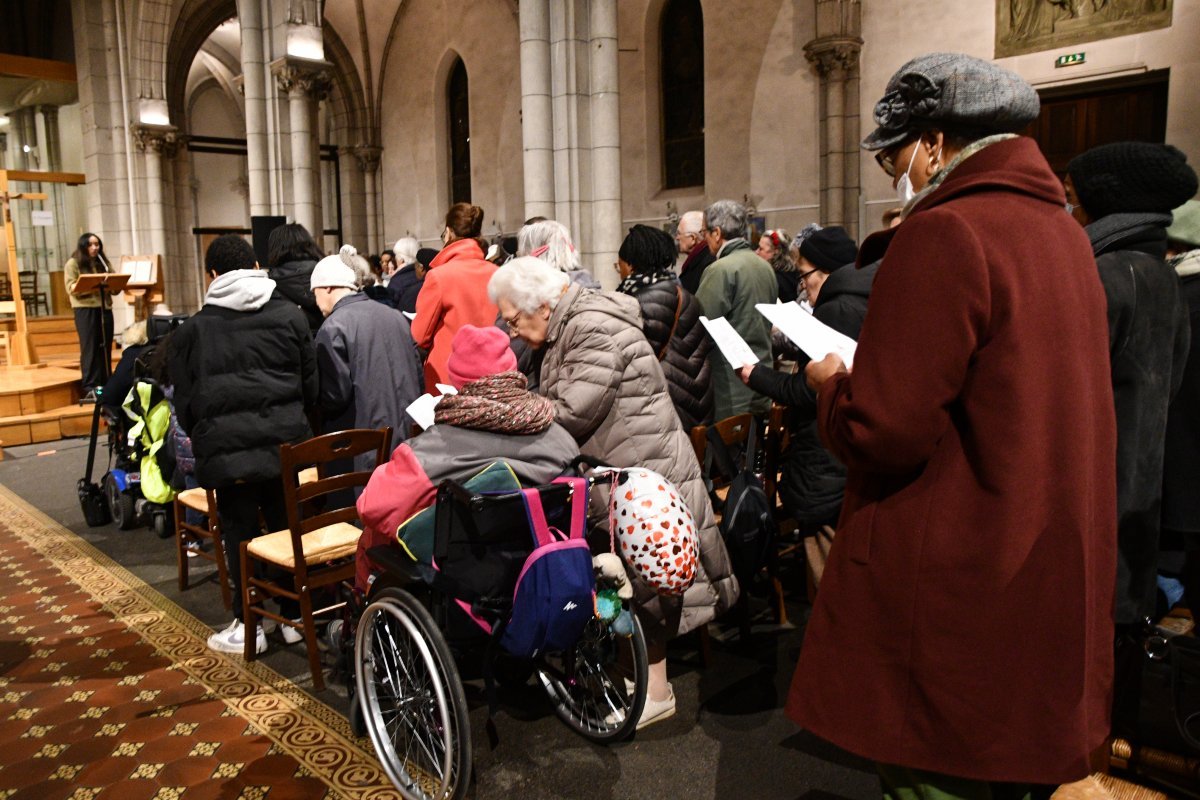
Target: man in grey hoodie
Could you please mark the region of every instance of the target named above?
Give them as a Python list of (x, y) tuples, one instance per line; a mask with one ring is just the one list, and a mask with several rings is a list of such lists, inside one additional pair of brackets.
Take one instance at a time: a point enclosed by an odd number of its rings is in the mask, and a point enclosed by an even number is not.
[[(300, 442), (312, 436), (305, 410), (316, 403), (319, 387), (315, 352), (305, 317), (299, 309), (275, 291), (275, 282), (258, 266), (252, 247), (241, 237), (226, 234), (213, 241), (205, 256), (205, 269), (212, 279), (203, 307), (171, 336), (169, 363), (178, 423), (192, 439), (196, 462), (195, 475), (202, 487), (216, 489), (223, 543), (233, 588), (234, 622), (208, 639), (210, 649), (232, 653), (243, 653), (245, 632), (242, 620), (242, 585), (238, 555), (241, 543), (262, 533), (259, 513), (272, 531), (288, 526), (280, 474), (279, 444)], [(258, 628), (256, 646), (258, 653), (266, 651), (265, 634)]]

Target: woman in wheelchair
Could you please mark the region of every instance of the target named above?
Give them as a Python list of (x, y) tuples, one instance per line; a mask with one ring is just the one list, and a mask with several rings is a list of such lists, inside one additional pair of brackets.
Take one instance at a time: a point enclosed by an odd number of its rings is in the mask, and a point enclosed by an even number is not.
[(738, 586), (705, 489), (694, 452), (670, 398), (662, 368), (641, 329), (641, 314), (636, 298), (582, 288), (539, 259), (517, 258), (501, 267), (489, 282), (489, 290), (512, 334), (543, 353), (537, 390), (554, 403), (554, 419), (574, 437), (584, 455), (619, 468), (643, 467), (662, 475), (677, 487), (694, 518), (700, 541), (700, 566), (694, 583), (681, 597), (661, 595), (641, 580), (634, 580), (638, 613), (650, 653), (649, 695), (638, 728), (669, 717), (675, 713), (675, 698), (666, 674), (665, 649), (667, 640), (703, 625), (736, 602)]
[[(632, 734), (646, 695), (648, 676), (644, 638), (624, 604), (631, 596), (618, 563), (614, 580), (593, 577), (593, 560), (585, 540), (587, 486), (581, 479), (554, 480), (570, 470), (579, 452), (572, 436), (554, 422), (554, 403), (529, 391), (504, 333), (498, 328), (466, 325), (456, 333), (447, 365), (449, 379), (460, 393), (440, 399), (433, 427), (395, 449), (389, 462), (377, 467), (357, 503), (364, 529), (356, 558), (356, 586), (368, 599), (354, 631), (354, 710), (394, 785), (407, 800), (458, 800), (468, 791), (471, 772), (471, 739), (468, 707), (456, 661), (482, 647), (485, 683), (494, 708), (494, 678), (525, 681), (534, 673), (550, 699), (556, 715), (573, 730), (597, 743), (619, 741)], [(562, 597), (561, 590), (570, 587), (572, 602), (548, 602), (545, 611), (518, 617), (518, 596), (529, 582), (537, 599)], [(567, 557), (574, 569), (569, 575), (530, 555), (534, 536), (551, 550)], [(413, 533), (415, 514), (433, 505), (433, 532), (420, 548)], [(562, 623), (558, 640), (541, 630), (542, 615)], [(479, 480), (492, 475), (508, 484), (484, 487)], [(619, 602), (610, 594), (593, 589), (613, 587)], [(561, 542), (552, 531), (572, 531)], [(396, 530), (406, 522), (402, 542)]]
[(443, 397), (436, 410), (434, 427), (395, 449), (389, 462), (377, 468), (356, 504), (365, 528), (357, 553), (356, 589), (366, 592), (373, 567), (366, 552), (374, 546), (394, 542), (398, 526), (434, 502), (439, 484), (448, 478), (463, 483), (497, 461), (506, 462), (524, 486), (544, 485), (566, 472), (579, 452), (572, 436), (554, 422), (554, 403), (526, 390), (526, 377), (516, 369), (516, 359), (503, 332), (497, 328), (466, 325), (456, 333), (447, 365), (448, 377), (460, 394)]

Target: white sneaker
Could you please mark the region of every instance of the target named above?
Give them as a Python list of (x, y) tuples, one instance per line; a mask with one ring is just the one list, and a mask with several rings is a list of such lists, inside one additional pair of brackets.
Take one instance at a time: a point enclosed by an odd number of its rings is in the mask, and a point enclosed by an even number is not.
[(304, 641), (304, 635), (302, 630), (288, 625), (281, 625), (281, 634), (285, 643), (289, 644), (295, 644)]
[(647, 697), (641, 716), (636, 727), (639, 730), (651, 724), (667, 719), (675, 714), (676, 706), (673, 690), (668, 686), (670, 694), (667, 699), (660, 701), (654, 701)]
[[(245, 626), (240, 620), (234, 620), (227, 628), (210, 636), (207, 641), (207, 646), (214, 651), (231, 654), (244, 654), (245, 640)], [(255, 649), (257, 654), (263, 654), (267, 649), (266, 635), (261, 628), (256, 627), (256, 636)]]

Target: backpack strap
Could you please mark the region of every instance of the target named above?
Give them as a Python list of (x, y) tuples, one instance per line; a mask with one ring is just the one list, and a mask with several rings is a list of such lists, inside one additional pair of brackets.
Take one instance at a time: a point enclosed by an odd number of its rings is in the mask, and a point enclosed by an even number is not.
[(714, 460), (718, 469), (731, 480), (737, 477), (741, 471), (729, 447), (721, 437), (715, 426), (711, 425), (707, 429), (706, 437), (708, 441), (708, 449), (712, 452)]
[(527, 512), (527, 516), (535, 542), (535, 547), (542, 547), (552, 543), (556, 540), (551, 533), (546, 519), (539, 491), (535, 488), (521, 490)]
[(570, 539), (585, 538), (588, 500), (588, 482), (586, 478), (565, 476), (554, 479), (553, 484), (568, 484), (572, 488), (571, 499), (571, 516)]
[(657, 360), (661, 362), (667, 353), (671, 342), (677, 329), (683, 303), (683, 296), (681, 286), (676, 283), (677, 303), (674, 318), (671, 328), (665, 343), (657, 356)]

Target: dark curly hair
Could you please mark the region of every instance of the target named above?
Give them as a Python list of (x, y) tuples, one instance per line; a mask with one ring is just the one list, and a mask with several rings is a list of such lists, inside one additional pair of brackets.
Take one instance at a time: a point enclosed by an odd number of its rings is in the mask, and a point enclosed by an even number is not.
[(637, 272), (648, 273), (673, 268), (678, 252), (674, 241), (670, 235), (660, 229), (641, 224), (631, 227), (617, 255)]
[(254, 268), (257, 262), (257, 258), (251, 245), (241, 236), (233, 234), (225, 234), (214, 240), (208, 247), (205, 257), (205, 271), (215, 271), (220, 275), (234, 270)]

